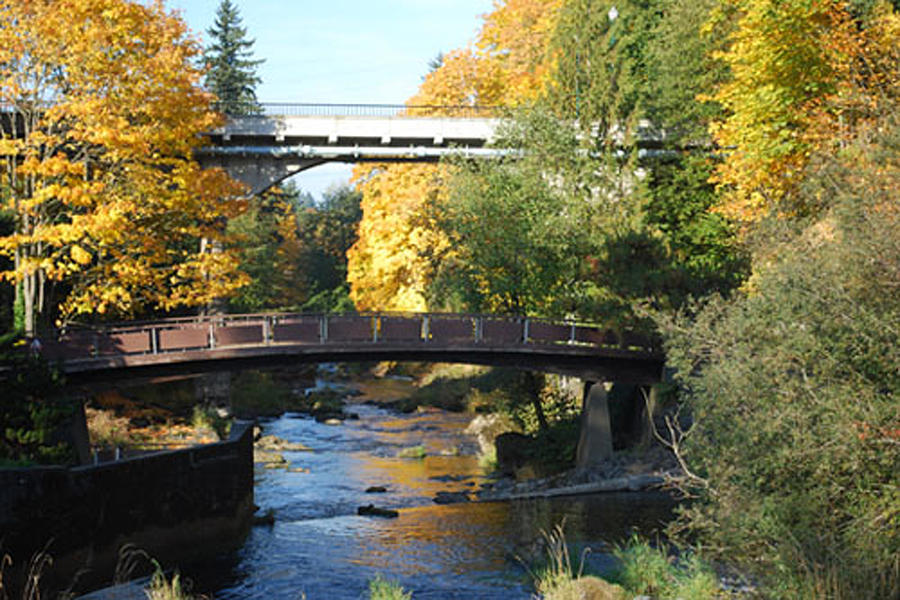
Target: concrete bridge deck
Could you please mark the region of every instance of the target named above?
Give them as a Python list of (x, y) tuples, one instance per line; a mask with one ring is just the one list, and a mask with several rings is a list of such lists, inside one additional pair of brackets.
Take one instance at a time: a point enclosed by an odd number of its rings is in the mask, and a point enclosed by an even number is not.
[(373, 313), (357, 315), (266, 314), (201, 317), (123, 324), (101, 328), (71, 327), (55, 339), (44, 341), (44, 355), (57, 362), (70, 378), (152, 375), (213, 371), (279, 364), (319, 362), (352, 362), (384, 360), (463, 363), (502, 366), (570, 375), (586, 379), (650, 384), (661, 379), (664, 357), (648, 338), (626, 332), (619, 333), (598, 326), (531, 318), (478, 315)]
[(208, 133), (210, 143), (197, 154), (205, 166), (220, 166), (249, 186), (251, 194), (257, 194), (291, 175), (327, 162), (435, 162), (446, 156), (459, 155), (474, 158), (496, 158), (510, 154), (509, 150), (484, 147), (492, 141), (500, 121), (497, 109), (490, 107), (318, 104), (261, 104), (261, 114), (245, 116), (230, 116), (226, 125)]

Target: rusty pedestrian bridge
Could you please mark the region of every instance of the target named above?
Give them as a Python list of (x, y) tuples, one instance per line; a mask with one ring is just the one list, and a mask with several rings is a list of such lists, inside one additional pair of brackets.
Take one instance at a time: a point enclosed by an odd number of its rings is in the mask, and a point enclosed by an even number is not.
[(183, 374), (301, 363), (329, 362), (392, 361), (449, 362), (505, 366), (577, 376), (589, 380), (619, 381), (648, 384), (661, 380), (664, 358), (656, 343), (644, 336), (583, 323), (523, 317), (434, 313), (294, 314), (288, 313), (207, 316), (115, 324), (101, 327), (70, 325), (51, 340), (43, 339), (43, 355), (59, 365), (70, 378)]

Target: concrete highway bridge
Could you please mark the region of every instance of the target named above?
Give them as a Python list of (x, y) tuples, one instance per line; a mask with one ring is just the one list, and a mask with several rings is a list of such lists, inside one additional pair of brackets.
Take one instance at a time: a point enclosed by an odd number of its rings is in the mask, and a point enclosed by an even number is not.
[(327, 162), (359, 163), (364, 162), (435, 162), (446, 156), (457, 155), (473, 158), (495, 158), (513, 154), (511, 150), (484, 147), (493, 140), (500, 121), (498, 109), (491, 107), (322, 104), (271, 104), (261, 104), (263, 112), (257, 115), (229, 117), (226, 125), (209, 133), (210, 144), (197, 153), (202, 165), (223, 167), (230, 175), (248, 185), (251, 194), (258, 194), (292, 175)]

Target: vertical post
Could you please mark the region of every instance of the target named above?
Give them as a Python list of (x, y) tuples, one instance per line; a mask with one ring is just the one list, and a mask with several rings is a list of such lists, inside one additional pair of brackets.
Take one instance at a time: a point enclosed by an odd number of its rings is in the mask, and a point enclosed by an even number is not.
[(320, 317), (320, 337), (321, 343), (326, 343), (328, 339), (328, 318), (327, 314)]
[(424, 342), (428, 342), (430, 338), (430, 315), (424, 315), (423, 320), (423, 330)]
[(263, 315), (262, 331), (263, 345), (270, 345), (271, 333), (270, 315)]
[(371, 323), (372, 323), (372, 339), (373, 343), (378, 343), (378, 332), (379, 318), (377, 315), (373, 315)]
[(208, 345), (210, 349), (214, 349), (216, 347), (215, 340), (215, 326), (213, 321), (210, 321), (208, 328)]
[(522, 343), (527, 344), (529, 339), (530, 331), (529, 333), (530, 320), (526, 317), (523, 324), (523, 334)]
[(477, 344), (483, 342), (483, 317), (480, 316), (475, 318), (475, 343)]
[(158, 341), (158, 329), (154, 327), (149, 330), (151, 349), (152, 354), (159, 354)]
[(574, 344), (576, 337), (576, 326), (574, 322), (571, 325), (569, 344)]

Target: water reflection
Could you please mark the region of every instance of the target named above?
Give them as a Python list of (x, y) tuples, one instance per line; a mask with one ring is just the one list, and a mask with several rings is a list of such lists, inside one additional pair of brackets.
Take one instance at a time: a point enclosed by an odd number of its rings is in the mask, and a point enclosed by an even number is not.
[[(370, 405), (347, 407), (361, 418), (333, 427), (291, 414), (266, 424), (266, 432), (311, 446), (315, 452), (285, 452), (292, 468), (309, 471), (258, 470), (255, 502), (265, 509), (274, 509), (277, 521), (272, 528), (256, 528), (236, 556), (224, 557), (221, 562), (189, 570), (200, 590), (222, 598), (348, 598), (364, 598), (368, 580), (379, 573), (398, 580), (418, 598), (530, 598), (530, 577), (524, 566), (543, 554), (541, 530), (548, 530), (565, 518), (567, 537), (576, 548), (591, 547), (589, 563), (595, 570), (609, 568), (608, 544), (625, 539), (634, 528), (650, 533), (670, 516), (671, 503), (654, 496), (626, 494), (530, 501), (436, 505), (431, 500), (437, 492), (470, 490), (483, 480), (474, 456), (475, 444), (462, 433), (469, 417), (437, 411), (399, 416)], [(369, 503), (400, 510), (399, 519), (357, 517), (356, 508)], [(429, 455), (420, 460), (396, 457), (401, 448), (423, 445)], [(388, 487), (386, 494), (366, 494), (365, 489), (374, 485)]]

